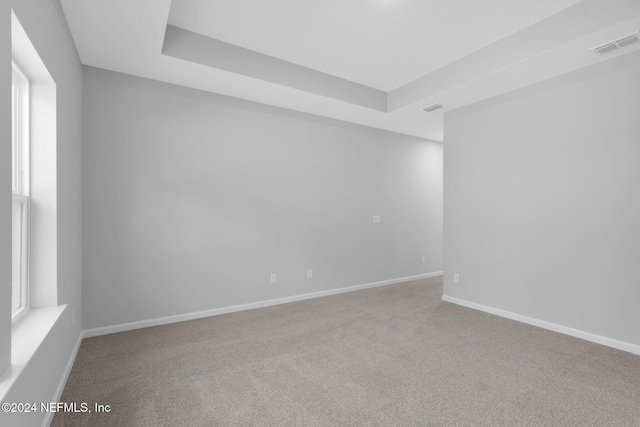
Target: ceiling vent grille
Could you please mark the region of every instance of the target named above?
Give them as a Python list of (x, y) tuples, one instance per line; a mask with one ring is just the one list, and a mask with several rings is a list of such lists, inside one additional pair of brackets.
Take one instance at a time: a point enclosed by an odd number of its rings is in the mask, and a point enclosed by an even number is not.
[(607, 43), (590, 49), (597, 54), (604, 54), (618, 49), (623, 48), (636, 43), (640, 41), (639, 37), (640, 33), (637, 32)]
[(439, 104), (433, 104), (433, 105), (423, 108), (423, 111), (427, 112), (431, 112), (435, 110), (437, 110), (443, 108), (443, 106)]
[(636, 33), (623, 38), (616, 41), (616, 45), (621, 48), (637, 42), (639, 41), (638, 34), (639, 33)]
[(609, 43), (604, 45), (596, 47), (592, 49), (596, 54), (604, 54), (618, 49), (618, 48), (615, 43)]

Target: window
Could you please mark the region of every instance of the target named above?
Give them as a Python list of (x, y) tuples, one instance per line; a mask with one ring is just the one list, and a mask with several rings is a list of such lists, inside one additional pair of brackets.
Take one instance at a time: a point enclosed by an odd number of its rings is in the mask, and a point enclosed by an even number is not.
[(12, 220), (12, 317), (15, 319), (29, 307), (28, 267), (29, 249), (29, 175), (28, 171), (29, 161), (29, 81), (16, 62), (12, 62), (12, 197), (13, 201)]

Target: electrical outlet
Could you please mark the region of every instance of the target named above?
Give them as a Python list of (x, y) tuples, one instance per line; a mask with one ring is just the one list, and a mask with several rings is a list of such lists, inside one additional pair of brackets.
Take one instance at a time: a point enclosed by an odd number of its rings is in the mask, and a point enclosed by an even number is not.
[(275, 274), (271, 274), (270, 278), (270, 282), (272, 283), (276, 283), (276, 274), (274, 273)]
[(458, 273), (454, 273), (453, 276), (453, 282), (455, 283), (459, 283), (460, 279), (460, 275)]
[(424, 265), (426, 262), (426, 256), (422, 256), (422, 259), (421, 261)]
[(377, 224), (381, 223), (381, 217), (379, 216), (373, 216), (372, 222), (375, 224)]
[(310, 269), (308, 269), (307, 272), (307, 278), (309, 279), (313, 277), (313, 271)]

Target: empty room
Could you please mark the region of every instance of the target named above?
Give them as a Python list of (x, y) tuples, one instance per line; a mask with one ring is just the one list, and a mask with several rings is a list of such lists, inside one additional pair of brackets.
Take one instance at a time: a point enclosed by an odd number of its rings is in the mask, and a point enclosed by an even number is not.
[(640, 0), (0, 0), (0, 276), (0, 427), (70, 426), (640, 426)]

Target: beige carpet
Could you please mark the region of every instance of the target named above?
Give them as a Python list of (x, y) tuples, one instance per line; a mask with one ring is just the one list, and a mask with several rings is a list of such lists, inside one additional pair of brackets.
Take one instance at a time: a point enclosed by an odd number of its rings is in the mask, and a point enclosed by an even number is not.
[(441, 301), (442, 281), (441, 277), (294, 303), (88, 339), (84, 339), (61, 401), (109, 404), (112, 412), (84, 414), (57, 413), (53, 426), (427, 426), (431, 425), (572, 426), (621, 426), (640, 425), (640, 357)]

